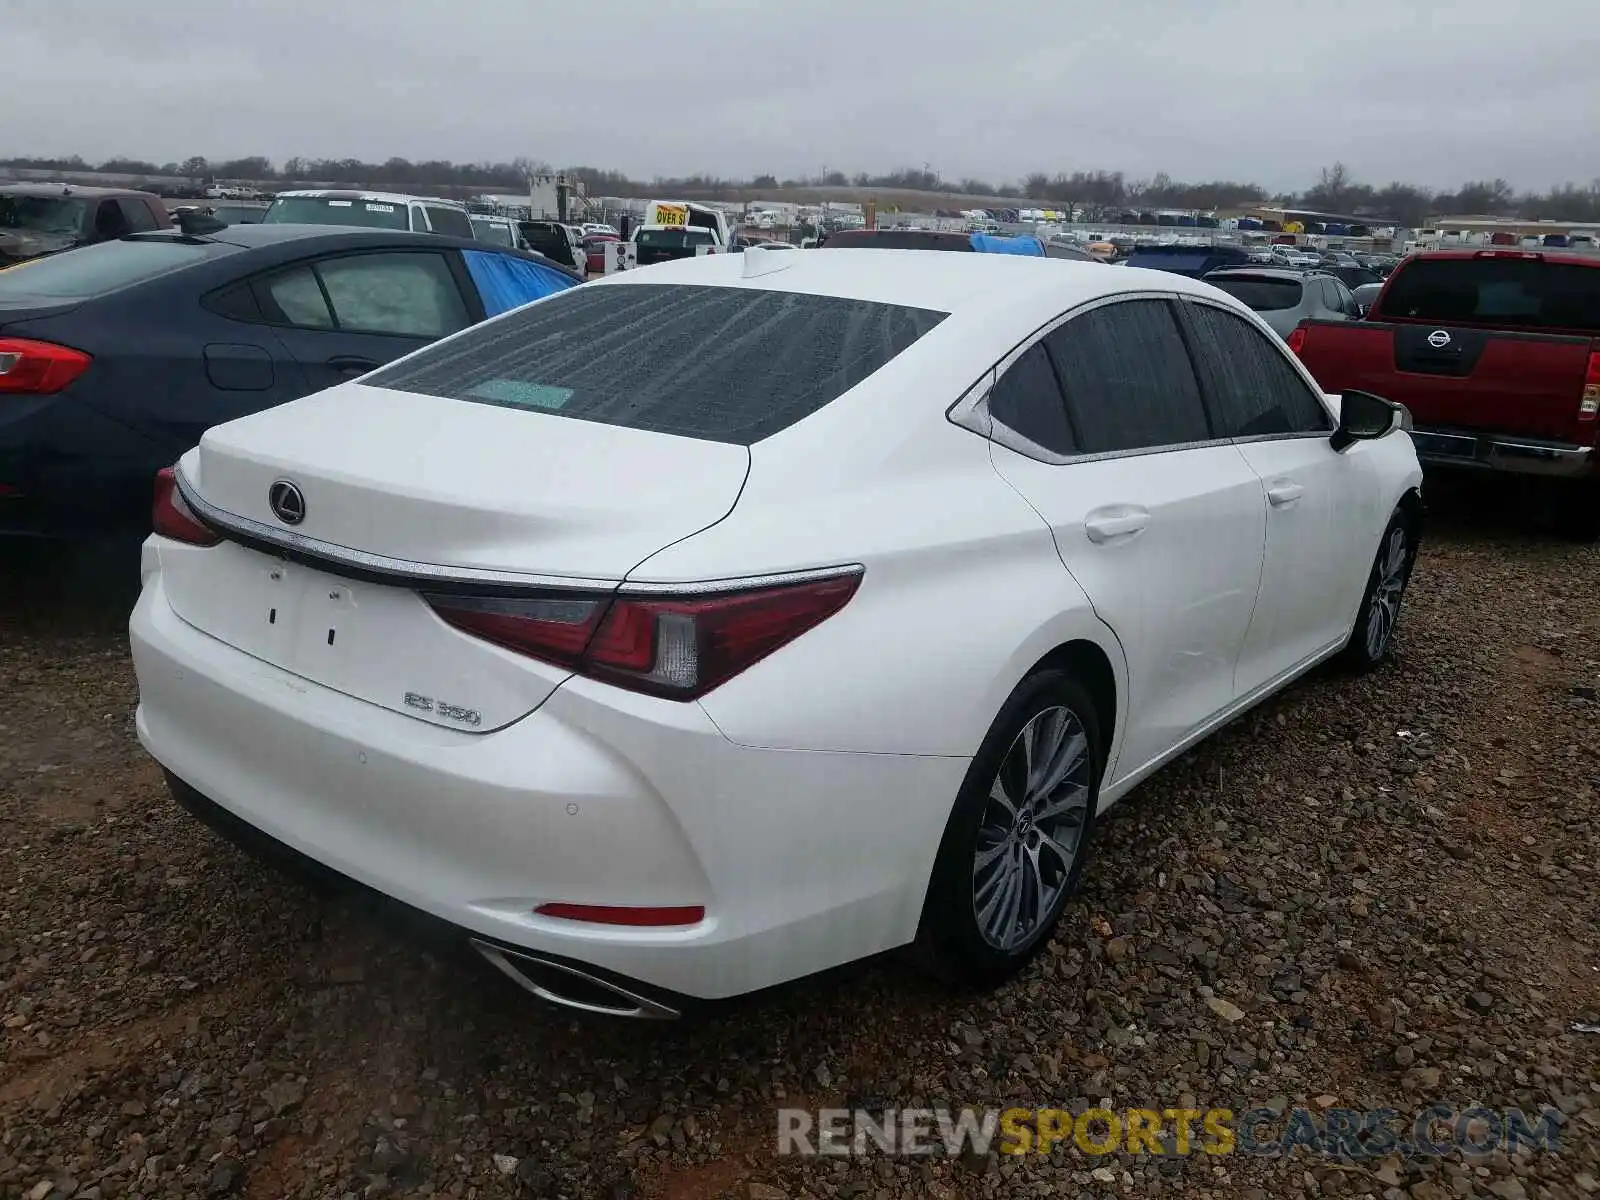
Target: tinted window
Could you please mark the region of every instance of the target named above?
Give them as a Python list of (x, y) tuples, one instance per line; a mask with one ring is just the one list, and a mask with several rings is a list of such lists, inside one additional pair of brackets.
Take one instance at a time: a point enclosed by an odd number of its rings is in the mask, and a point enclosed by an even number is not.
[(1292, 280), (1233, 278), (1207, 278), (1207, 282), (1241, 301), (1254, 311), (1273, 311), (1291, 309), (1299, 305), (1302, 298), (1302, 283)]
[(1045, 338), (1066, 391), (1072, 418), (1083, 453), (1097, 453), (1173, 445), (1208, 440), (1211, 436), (1193, 369), (1170, 306), (1166, 301), (1138, 300), (1104, 305), (1066, 323)]
[(273, 199), (262, 219), (263, 223), (290, 223), (369, 227), (402, 230), (407, 229), (407, 209), (405, 204), (383, 201), (319, 197), (280, 197)]
[(1208, 305), (1190, 304), (1197, 360), (1220, 436), (1241, 437), (1332, 430), (1332, 423), (1325, 409), (1285, 357), (1276, 339), (1237, 315)]
[(0, 298), (27, 297), (84, 299), (96, 296), (176, 270), (202, 260), (233, 252), (237, 248), (218, 243), (189, 244), (166, 238), (108, 242), (77, 248), (70, 252), (26, 262), (0, 273)]
[(126, 198), (115, 201), (133, 232), (144, 232), (153, 231), (159, 227), (154, 215), (143, 200), (132, 198)]
[(816, 295), (676, 285), (598, 286), (574, 288), (488, 323), (366, 378), (372, 385), (735, 444), (754, 444), (816, 411), (871, 375), (937, 325), (946, 313)]
[(1600, 334), (1600, 267), (1546, 262), (1530, 259), (1467, 258), (1463, 259), (1414, 259), (1393, 274), (1383, 302), (1382, 316), (1417, 319), (1445, 323), (1453, 321), (1481, 321), (1499, 326), (1535, 329), (1564, 329)]
[(460, 330), (470, 323), (461, 293), (443, 255), (423, 252), (369, 254), (322, 261), (315, 266), (338, 326), (342, 330), (434, 338)]
[(449, 207), (429, 205), (425, 208), (434, 233), (470, 239), (474, 237), (473, 229), (469, 216), (463, 211)]
[(128, 235), (133, 229), (127, 217), (116, 200), (108, 199), (101, 202), (95, 212), (94, 237), (104, 239), (114, 239)]
[(716, 239), (710, 230), (690, 227), (656, 229), (643, 228), (638, 231), (635, 241), (640, 248), (661, 249), (679, 249), (700, 245), (710, 245)]
[(1058, 380), (1041, 341), (1029, 349), (1000, 377), (990, 394), (988, 407), (991, 417), (1044, 448), (1062, 454), (1072, 453), (1077, 448), (1067, 418), (1064, 400)]

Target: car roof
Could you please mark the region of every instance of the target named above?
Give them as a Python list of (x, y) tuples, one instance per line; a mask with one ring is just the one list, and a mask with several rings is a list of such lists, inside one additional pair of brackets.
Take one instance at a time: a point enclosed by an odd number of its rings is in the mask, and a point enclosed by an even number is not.
[(462, 202), (443, 198), (418, 195), (375, 191), (342, 189), (309, 189), (277, 192), (276, 197), (362, 200), (391, 203), (407, 203), (411, 202), (441, 204), (460, 208), (465, 212), (465, 206)]
[(1002, 311), (1036, 310), (1042, 322), (1071, 306), (1106, 295), (1142, 292), (1216, 294), (1201, 282), (1164, 272), (1132, 268), (1110, 273), (1101, 263), (1035, 256), (992, 254), (958, 254), (941, 251), (839, 248), (823, 253), (804, 252), (782, 255), (783, 266), (745, 279), (745, 255), (712, 255), (668, 262), (591, 281), (586, 287), (676, 284), (740, 287), (828, 296), (980, 316)]
[[(442, 246), (514, 256), (548, 266), (569, 275), (576, 275), (571, 269), (536, 252), (518, 250), (492, 243), (432, 233), (350, 226), (282, 223), (254, 223), (230, 226), (202, 235), (203, 239), (248, 250), (293, 244), (314, 252), (364, 248), (376, 243), (392, 246), (438, 249)], [(183, 235), (176, 229), (131, 235), (133, 239), (182, 239)]]
[(93, 198), (116, 197), (135, 197), (151, 199), (160, 199), (155, 193), (132, 189), (71, 185), (42, 182), (10, 182), (0, 183), (0, 194)]

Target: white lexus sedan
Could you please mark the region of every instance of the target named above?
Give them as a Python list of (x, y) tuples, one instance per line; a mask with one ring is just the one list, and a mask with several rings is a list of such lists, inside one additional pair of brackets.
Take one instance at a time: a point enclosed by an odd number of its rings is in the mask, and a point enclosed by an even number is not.
[(902, 946), (954, 981), (991, 985), (1018, 971), (1047, 939), (1084, 867), (1098, 813), (1184, 749), (1332, 655), (1366, 668), (1385, 658), (1418, 544), (1421, 477), (1403, 409), (1364, 392), (1326, 397), (1260, 318), (1225, 293), (1178, 275), (1020, 256), (881, 250), (796, 254), (754, 248), (627, 272), (512, 311), (333, 389), (214, 428), (161, 479), (131, 636), (141, 695), (136, 728), (184, 805), (237, 838), (283, 850), (452, 925), (496, 966), (535, 994), (576, 1008), (656, 1018)]

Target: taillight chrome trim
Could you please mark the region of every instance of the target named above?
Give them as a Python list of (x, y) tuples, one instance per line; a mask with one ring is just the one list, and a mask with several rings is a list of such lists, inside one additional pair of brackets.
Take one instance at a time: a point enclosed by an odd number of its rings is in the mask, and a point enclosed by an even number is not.
[(735, 594), (744, 591), (766, 589), (864, 575), (865, 565), (858, 563), (843, 563), (835, 565), (780, 573), (683, 582), (626, 581), (617, 590), (618, 597), (697, 597)]
[(599, 593), (638, 597), (721, 595), (865, 574), (864, 564), (848, 563), (794, 571), (674, 583), (556, 576), (436, 564), (390, 557), (351, 548), (234, 514), (203, 499), (179, 467), (173, 471), (178, 492), (199, 520), (230, 539), (333, 573), (380, 583), (423, 588), (442, 595), (481, 594), (486, 590), (509, 597), (532, 592)]

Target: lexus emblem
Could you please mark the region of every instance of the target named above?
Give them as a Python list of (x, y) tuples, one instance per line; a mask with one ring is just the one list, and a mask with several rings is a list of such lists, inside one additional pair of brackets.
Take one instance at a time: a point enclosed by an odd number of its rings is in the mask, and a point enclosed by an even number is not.
[(1430, 333), (1426, 339), (1429, 345), (1437, 349), (1442, 349), (1451, 343), (1451, 335), (1447, 331), (1440, 329)]
[(306, 506), (303, 494), (297, 485), (287, 480), (277, 480), (270, 486), (268, 496), (269, 506), (280, 521), (287, 525), (298, 525), (304, 520), (306, 513)]

